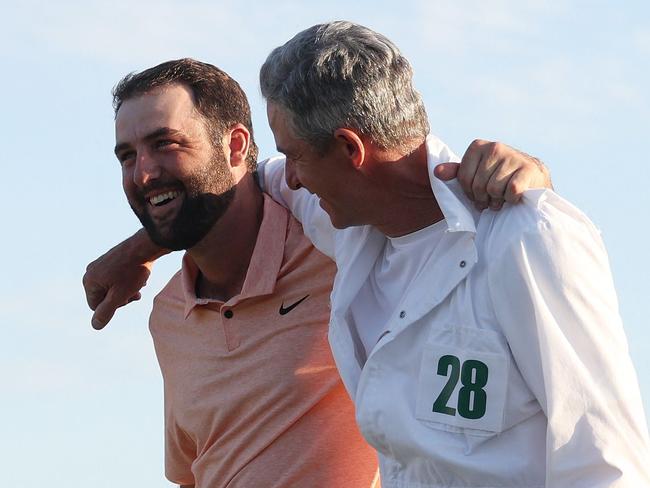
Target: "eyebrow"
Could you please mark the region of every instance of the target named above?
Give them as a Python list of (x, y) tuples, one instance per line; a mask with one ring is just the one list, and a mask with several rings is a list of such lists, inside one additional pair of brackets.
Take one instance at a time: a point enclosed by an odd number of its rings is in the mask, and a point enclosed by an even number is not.
[[(168, 127), (161, 127), (144, 136), (144, 141), (149, 141), (157, 138), (161, 136), (175, 136), (182, 135), (182, 132)], [(122, 151), (126, 149), (131, 147), (131, 144), (127, 142), (117, 143), (114, 149), (114, 153), (117, 155)]]

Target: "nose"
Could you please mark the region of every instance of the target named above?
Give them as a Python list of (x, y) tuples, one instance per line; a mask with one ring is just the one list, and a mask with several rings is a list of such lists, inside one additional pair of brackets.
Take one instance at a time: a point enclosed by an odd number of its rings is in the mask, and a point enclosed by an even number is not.
[(302, 187), (302, 186), (296, 174), (294, 163), (293, 164), (292, 160), (287, 158), (285, 165), (285, 176), (287, 184), (292, 190), (296, 190)]
[(151, 156), (148, 151), (144, 151), (137, 154), (133, 177), (133, 181), (138, 187), (143, 188), (153, 180), (159, 178), (161, 172), (159, 167)]

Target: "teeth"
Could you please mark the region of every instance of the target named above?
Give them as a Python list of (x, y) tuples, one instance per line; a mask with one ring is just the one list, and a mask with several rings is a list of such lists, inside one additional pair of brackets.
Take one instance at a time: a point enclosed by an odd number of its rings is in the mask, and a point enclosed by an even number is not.
[(179, 191), (172, 191), (160, 194), (154, 196), (149, 199), (150, 204), (155, 205), (156, 205), (166, 200), (171, 200), (177, 197), (181, 194)]

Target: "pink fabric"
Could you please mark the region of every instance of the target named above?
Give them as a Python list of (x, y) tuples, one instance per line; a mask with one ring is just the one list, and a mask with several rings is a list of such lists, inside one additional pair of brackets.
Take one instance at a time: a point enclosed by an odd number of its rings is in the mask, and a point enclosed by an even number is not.
[[(196, 298), (194, 291), (197, 269), (187, 254), (182, 268), (155, 299), (150, 326), (165, 385), (166, 477), (177, 484), (195, 484), (199, 488), (304, 487), (368, 488), (376, 482), (377, 463), (375, 453), (363, 440), (355, 424), (353, 406), (338, 376), (327, 341), (330, 287), (335, 271), (334, 265), (314, 248), (302, 234), (301, 226), (281, 207), (265, 196), (263, 220), (242, 293), (225, 303)], [(304, 300), (283, 315), (278, 312), (285, 311), (305, 296)]]

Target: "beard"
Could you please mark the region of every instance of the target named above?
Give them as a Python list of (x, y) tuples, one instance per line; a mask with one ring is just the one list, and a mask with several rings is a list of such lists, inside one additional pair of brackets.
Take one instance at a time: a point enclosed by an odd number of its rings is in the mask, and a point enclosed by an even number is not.
[[(182, 182), (178, 180), (168, 179), (157, 180), (139, 191), (137, 197), (137, 206), (129, 202), (132, 209), (148, 233), (154, 243), (166, 249), (175, 250), (190, 249), (203, 239), (216, 223), (225, 213), (234, 199), (236, 188), (224, 155), (216, 149), (209, 163), (203, 165)], [(146, 192), (160, 188), (171, 188), (180, 190), (184, 199), (176, 215), (170, 222), (158, 223), (152, 218), (149, 212), (150, 203), (143, 197)]]

